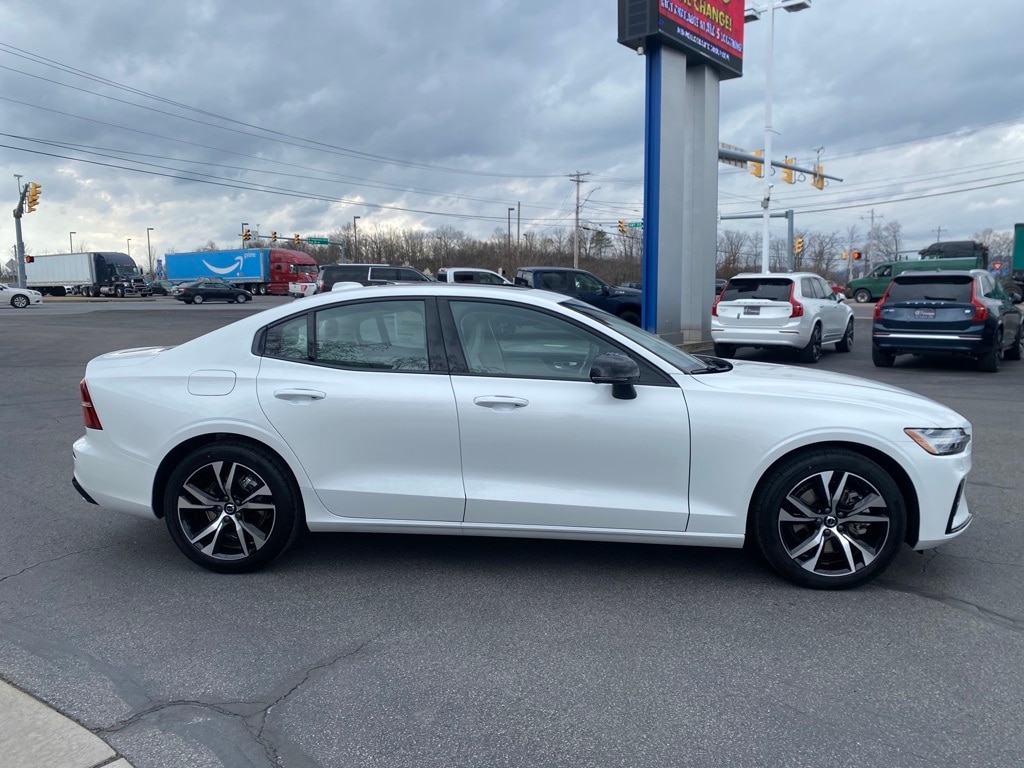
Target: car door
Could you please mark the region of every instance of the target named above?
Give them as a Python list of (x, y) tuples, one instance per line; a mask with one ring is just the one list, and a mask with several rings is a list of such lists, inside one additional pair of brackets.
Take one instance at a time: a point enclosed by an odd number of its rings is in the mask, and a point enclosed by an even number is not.
[(823, 278), (814, 277), (810, 278), (814, 292), (814, 296), (817, 302), (824, 329), (823, 336), (830, 339), (840, 338), (845, 333), (846, 325), (846, 313), (842, 304)]
[(589, 367), (596, 355), (622, 349), (605, 337), (566, 318), (516, 303), (453, 299), (440, 303), (460, 429), (464, 486), (467, 498), (465, 526), (475, 528), (519, 526), (550, 533), (562, 529), (602, 531), (655, 530), (683, 532), (688, 520), (689, 430), (685, 399), (675, 383), (648, 365), (633, 400), (614, 399), (610, 385), (596, 385), (589, 380)]
[(589, 304), (614, 313), (615, 302), (609, 298), (605, 285), (594, 276), (581, 272), (576, 272), (569, 275), (570, 288), (569, 292), (577, 298)]
[(434, 303), (417, 298), (346, 302), (289, 318), (267, 329), (257, 385), (260, 407), (302, 464), (324, 506), (334, 515), (353, 518), (461, 522), (464, 504), (456, 405), (446, 367)]

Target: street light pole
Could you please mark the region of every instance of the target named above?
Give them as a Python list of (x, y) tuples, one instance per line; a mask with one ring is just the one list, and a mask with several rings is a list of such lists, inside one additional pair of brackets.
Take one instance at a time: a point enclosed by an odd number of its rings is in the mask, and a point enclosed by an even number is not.
[(353, 263), (358, 262), (358, 239), (357, 220), (361, 218), (360, 216), (353, 216)]
[(127, 254), (130, 258), (130, 246), (131, 238), (126, 238), (127, 246)]
[(766, 77), (764, 150), (762, 166), (764, 182), (764, 189), (762, 202), (763, 216), (762, 247), (762, 259), (761, 270), (765, 273), (770, 272), (770, 206), (772, 186), (771, 177), (772, 167), (771, 163), (772, 119), (773, 46), (774, 42), (774, 11), (779, 8), (792, 12), (809, 9), (812, 0), (776, 0), (765, 6), (750, 6), (745, 9), (745, 22), (759, 19), (762, 14), (767, 13), (768, 23), (768, 38), (765, 69)]
[(76, 231), (73, 231), (69, 232), (69, 238), (70, 252), (72, 253), (74, 252), (73, 239), (73, 235), (76, 234)]
[(154, 274), (153, 267), (153, 259), (151, 247), (150, 235), (149, 233), (155, 229), (151, 227), (147, 227), (147, 242), (148, 264), (149, 274), (152, 275)]
[(511, 213), (516, 210), (515, 207), (508, 207), (508, 217), (507, 251), (507, 255), (510, 256), (511, 254)]

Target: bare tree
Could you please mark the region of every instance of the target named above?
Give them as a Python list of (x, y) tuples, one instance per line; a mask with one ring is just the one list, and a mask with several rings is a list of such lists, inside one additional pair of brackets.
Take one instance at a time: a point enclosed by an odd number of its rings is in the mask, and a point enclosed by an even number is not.
[(750, 235), (734, 230), (726, 230), (718, 233), (717, 260), (717, 276), (728, 279), (745, 269), (745, 261), (744, 252), (750, 244)]

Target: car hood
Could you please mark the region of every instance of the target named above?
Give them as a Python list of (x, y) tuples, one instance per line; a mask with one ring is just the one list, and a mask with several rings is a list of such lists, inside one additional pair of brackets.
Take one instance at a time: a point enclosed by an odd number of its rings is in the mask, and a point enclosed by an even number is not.
[[(916, 393), (886, 384), (854, 376), (793, 366), (749, 361), (729, 361), (733, 366), (732, 371), (699, 376), (700, 382), (710, 387), (740, 393), (763, 396), (814, 398), (820, 401), (832, 401), (838, 404), (863, 406), (897, 414), (913, 414), (911, 426), (962, 427), (969, 430), (969, 424), (965, 418), (950, 408)], [(922, 423), (922, 419), (930, 421), (930, 426)]]

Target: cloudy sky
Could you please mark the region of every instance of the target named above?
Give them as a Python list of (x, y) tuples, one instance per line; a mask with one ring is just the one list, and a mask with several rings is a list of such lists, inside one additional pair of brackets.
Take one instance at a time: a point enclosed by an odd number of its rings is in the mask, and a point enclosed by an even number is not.
[[(192, 248), (209, 240), (234, 247), (243, 221), (263, 233), (323, 235), (360, 219), (358, 228), (451, 226), (481, 238), (507, 229), (508, 207), (520, 206), (522, 231), (571, 229), (575, 188), (567, 175), (585, 171), (583, 220), (614, 233), (618, 219), (638, 220), (642, 211), (644, 59), (617, 43), (616, 2), (555, 0), (352, 0), (107, 2), (5, 0), (0, 40), (0, 167), (8, 179), (7, 211), (17, 203), (15, 173), (44, 186), (39, 209), (22, 220), (29, 253), (60, 252), (70, 247), (145, 252), (148, 227), (154, 254)], [(819, 146), (826, 171), (844, 179), (819, 192), (806, 181), (777, 187), (772, 207), (795, 209), (797, 231), (866, 232), (871, 221), (901, 223), (905, 248), (920, 248), (938, 239), (964, 239), (988, 227), (1003, 232), (1024, 219), (1024, 65), (1019, 3), (1013, 0), (901, 2), (890, 0), (816, 0), (807, 12), (775, 14), (773, 101), (774, 154), (796, 156), (801, 165), (813, 163)], [(764, 145), (767, 24), (747, 24), (744, 75), (721, 86), (720, 139), (751, 151)], [(718, 208), (722, 215), (758, 212), (763, 183), (745, 171), (720, 164)], [(0, 217), (0, 234), (7, 256), (14, 242), (14, 221)], [(723, 221), (719, 228), (759, 230), (758, 222)]]

